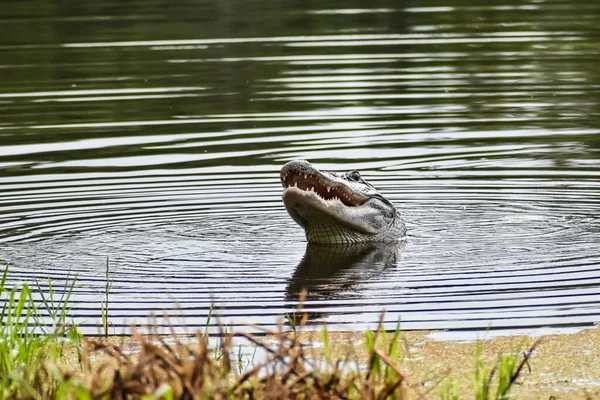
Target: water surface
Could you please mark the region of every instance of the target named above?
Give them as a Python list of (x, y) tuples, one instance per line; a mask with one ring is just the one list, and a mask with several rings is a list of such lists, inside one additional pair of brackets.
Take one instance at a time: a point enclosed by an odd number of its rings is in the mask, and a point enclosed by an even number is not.
[[(10, 280), (59, 285), (77, 275), (71, 316), (88, 331), (97, 333), (108, 268), (111, 281), (110, 313), (115, 332), (124, 332), (128, 324), (167, 310), (178, 329), (203, 327), (212, 311), (233, 327), (249, 321), (271, 327), (284, 315), (293, 312), (302, 287), (309, 289), (306, 304), (312, 323), (336, 323), (338, 329), (361, 329), (375, 324), (383, 308), (389, 328), (401, 320), (403, 329), (468, 329), (587, 325), (600, 320), (600, 30), (600, 4), (582, 1), (499, 1), (409, 2), (402, 6), (387, 0), (366, 8), (358, 2), (329, 1), (321, 7), (289, 0), (267, 6), (237, 1), (163, 2), (148, 0), (130, 6), (106, 0), (69, 8), (28, 0), (3, 5), (0, 21), (0, 258), (10, 265)], [(307, 248), (303, 233), (282, 206), (278, 170), (292, 158), (306, 158), (324, 170), (357, 170), (400, 208), (410, 230), (407, 241), (395, 247), (337, 249)]]

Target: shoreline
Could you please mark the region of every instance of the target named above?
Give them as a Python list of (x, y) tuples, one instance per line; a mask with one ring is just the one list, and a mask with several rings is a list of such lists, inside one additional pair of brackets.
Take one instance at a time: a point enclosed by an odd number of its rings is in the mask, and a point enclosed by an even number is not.
[[(399, 364), (408, 378), (409, 385), (408, 390), (409, 398), (439, 399), (440, 382), (446, 377), (451, 377), (458, 384), (461, 398), (473, 397), (472, 380), (474, 375), (477, 350), (479, 345), (483, 361), (491, 368), (498, 360), (500, 354), (525, 352), (537, 343), (532, 355), (511, 392), (514, 399), (581, 399), (600, 398), (600, 329), (597, 325), (571, 333), (550, 334), (539, 337), (522, 335), (498, 336), (479, 341), (465, 341), (439, 340), (434, 337), (445, 331), (400, 331), (400, 357)], [(344, 359), (360, 365), (366, 365), (368, 358), (364, 332), (346, 332), (326, 331), (328, 354), (335, 359)], [(300, 331), (284, 333), (289, 339), (295, 335), (298, 340), (307, 345), (306, 354), (317, 361), (325, 356), (322, 331)], [(136, 338), (129, 336), (108, 337), (86, 336), (85, 340), (118, 345), (131, 352), (136, 353)], [(259, 338), (266, 345), (278, 343), (274, 335), (266, 335)], [(190, 335), (181, 335), (172, 338), (185, 344)], [(250, 352), (256, 347), (249, 344), (246, 348)]]

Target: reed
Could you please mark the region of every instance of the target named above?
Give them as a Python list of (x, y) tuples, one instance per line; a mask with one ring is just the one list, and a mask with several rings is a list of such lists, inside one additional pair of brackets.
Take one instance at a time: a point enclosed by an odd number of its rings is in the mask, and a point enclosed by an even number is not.
[(109, 329), (110, 323), (109, 319), (110, 299), (110, 295), (114, 279), (114, 275), (116, 274), (116, 265), (111, 277), (110, 264), (110, 259), (107, 255), (105, 267), (105, 278), (104, 297), (100, 300), (102, 325), (104, 337), (108, 337), (109, 333)]

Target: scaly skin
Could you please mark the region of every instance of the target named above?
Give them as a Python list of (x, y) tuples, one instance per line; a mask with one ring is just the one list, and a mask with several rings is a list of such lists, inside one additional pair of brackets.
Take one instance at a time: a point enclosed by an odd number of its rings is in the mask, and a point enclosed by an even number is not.
[(284, 188), (283, 197), (284, 204), (289, 214), (305, 231), (308, 243), (329, 243), (390, 242), (397, 241), (405, 237), (406, 229), (397, 209), (371, 185), (362, 179), (356, 170), (343, 174), (327, 171), (320, 171), (305, 160), (294, 160), (285, 164), (280, 172), (281, 181)]

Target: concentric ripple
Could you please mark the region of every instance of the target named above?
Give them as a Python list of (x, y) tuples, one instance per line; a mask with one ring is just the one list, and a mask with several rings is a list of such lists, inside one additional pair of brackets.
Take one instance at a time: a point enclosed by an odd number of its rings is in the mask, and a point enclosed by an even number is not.
[[(204, 328), (211, 315), (233, 328), (249, 323), (271, 326), (296, 310), (299, 294), (307, 289), (305, 307), (313, 324), (325, 322), (349, 330), (372, 327), (385, 309), (385, 323), (392, 329), (400, 319), (403, 329), (508, 329), (591, 324), (600, 320), (600, 69), (599, 36), (600, 6), (582, 1), (511, 2), (455, 1), (451, 5), (434, 0), (403, 9), (387, 1), (370, 9), (355, 3), (329, 2), (326, 9), (304, 8), (284, 1), (269, 10), (244, 3), (244, 13), (229, 13), (216, 1), (174, 4), (167, 13), (161, 3), (151, 0), (134, 10), (102, 0), (89, 10), (48, 10), (29, 0), (4, 6), (0, 27), (0, 109), (0, 258), (10, 266), (9, 283), (32, 282), (61, 294), (67, 281), (76, 279), (70, 316), (88, 332), (98, 333), (107, 280), (113, 281), (109, 297), (109, 319), (117, 334), (166, 311), (177, 330)], [(307, 158), (322, 170), (357, 170), (400, 208), (410, 230), (407, 241), (396, 246), (307, 248), (302, 230), (289, 218), (282, 204), (278, 169), (291, 158)], [(39, 27), (18, 35), (22, 26)]]

